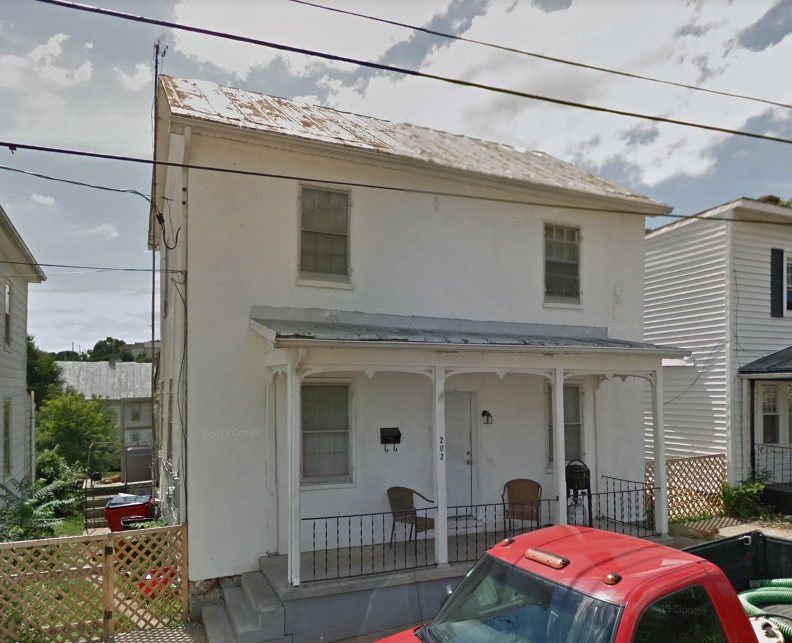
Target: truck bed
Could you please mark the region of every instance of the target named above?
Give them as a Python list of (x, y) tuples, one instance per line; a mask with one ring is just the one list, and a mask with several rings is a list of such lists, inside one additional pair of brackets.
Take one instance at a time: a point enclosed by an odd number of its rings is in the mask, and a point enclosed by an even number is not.
[[(684, 549), (717, 565), (725, 574), (737, 592), (749, 589), (749, 581), (754, 580), (788, 578), (792, 579), (792, 540), (783, 539), (767, 536), (762, 531), (755, 531), (747, 534), (705, 543)], [(784, 612), (792, 606), (785, 606)]]

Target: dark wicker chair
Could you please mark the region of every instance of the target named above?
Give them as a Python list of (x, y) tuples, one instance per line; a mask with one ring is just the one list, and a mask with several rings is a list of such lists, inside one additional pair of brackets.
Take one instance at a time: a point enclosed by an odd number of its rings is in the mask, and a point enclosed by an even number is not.
[(539, 527), (542, 487), (538, 482), (528, 479), (512, 479), (505, 484), (502, 495), (502, 501), (504, 505), (504, 516), (509, 522), (509, 529), (512, 529), (514, 520), (535, 522)]
[(409, 540), (417, 539), (419, 533), (434, 530), (434, 519), (419, 515), (415, 505), (415, 495), (430, 503), (434, 502), (411, 488), (402, 487), (392, 487), (387, 489), (387, 494), (393, 519), (390, 541), (392, 547), (397, 522), (410, 527)]

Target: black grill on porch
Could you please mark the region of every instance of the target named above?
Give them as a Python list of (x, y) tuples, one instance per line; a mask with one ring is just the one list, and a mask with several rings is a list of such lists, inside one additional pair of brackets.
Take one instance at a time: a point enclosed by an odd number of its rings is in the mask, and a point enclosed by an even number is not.
[[(435, 532), (431, 528), (420, 531), (403, 522), (393, 520), (395, 514), (388, 512), (306, 518), (301, 519), (303, 549), (300, 568), (302, 582), (307, 583), (326, 580), (359, 577), (435, 566)], [(542, 500), (539, 506), (525, 507), (531, 511), (523, 514), (502, 502), (449, 507), (447, 530), (449, 563), (475, 561), (490, 547), (505, 538), (554, 524), (559, 502), (558, 498)], [(590, 495), (591, 516), (588, 499), (584, 493), (565, 501), (568, 524), (591, 525), (598, 528), (639, 537), (655, 537), (653, 500), (656, 490), (643, 483), (602, 475), (598, 492)], [(415, 518), (426, 528), (436, 517), (436, 507), (415, 510)], [(531, 519), (519, 519), (519, 515), (529, 515)]]

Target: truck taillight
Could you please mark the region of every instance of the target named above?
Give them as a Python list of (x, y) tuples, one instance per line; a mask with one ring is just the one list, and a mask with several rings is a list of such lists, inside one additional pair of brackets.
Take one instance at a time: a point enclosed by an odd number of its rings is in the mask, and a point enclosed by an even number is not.
[(538, 548), (531, 548), (526, 551), (524, 558), (555, 569), (562, 569), (570, 564), (570, 560), (566, 558)]

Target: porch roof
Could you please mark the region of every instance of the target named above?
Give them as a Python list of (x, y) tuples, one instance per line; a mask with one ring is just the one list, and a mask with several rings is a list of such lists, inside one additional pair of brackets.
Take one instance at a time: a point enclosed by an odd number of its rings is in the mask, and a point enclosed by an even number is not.
[(792, 346), (781, 350), (742, 366), (739, 370), (739, 375), (783, 375), (792, 376)]
[(302, 346), (387, 347), (434, 348), (442, 346), (473, 350), (508, 350), (552, 352), (620, 352), (669, 356), (682, 356), (688, 352), (683, 349), (646, 343), (609, 338), (605, 327), (572, 326), (393, 315), (344, 311), (268, 307), (260, 306), (251, 309), (251, 328), (273, 343), (277, 347)]

